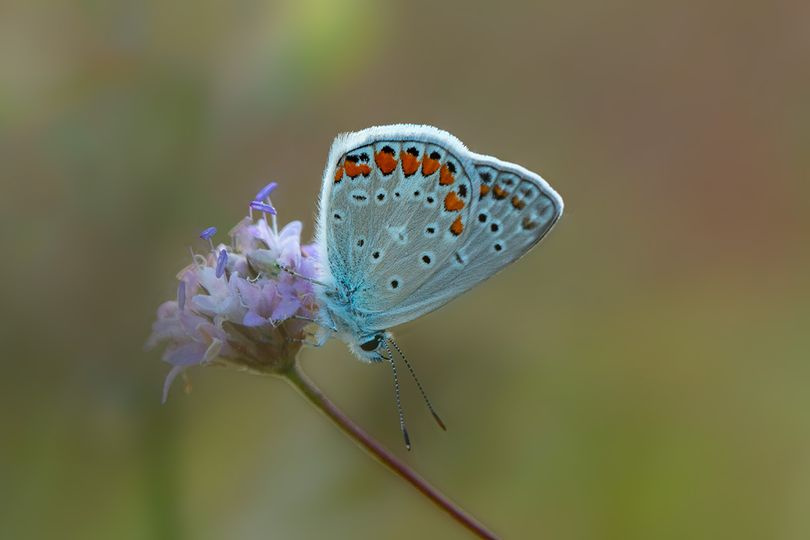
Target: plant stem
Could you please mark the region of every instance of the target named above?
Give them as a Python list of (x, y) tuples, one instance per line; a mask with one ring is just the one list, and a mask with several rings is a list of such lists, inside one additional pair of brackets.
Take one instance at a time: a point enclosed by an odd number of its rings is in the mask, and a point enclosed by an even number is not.
[(301, 394), (337, 425), (340, 429), (373, 457), (410, 484), (459, 523), (479, 537), (487, 539), (498, 538), (482, 524), (430, 484), (358, 426), (329, 399), (323, 393), (303, 372), (296, 361), (283, 375)]

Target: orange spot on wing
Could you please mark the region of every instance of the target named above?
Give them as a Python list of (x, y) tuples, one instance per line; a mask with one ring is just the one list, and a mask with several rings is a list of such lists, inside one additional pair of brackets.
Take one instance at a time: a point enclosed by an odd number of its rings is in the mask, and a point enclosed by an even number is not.
[(495, 199), (499, 199), (500, 200), (505, 198), (508, 194), (503, 188), (498, 185), (496, 185), (493, 189), (493, 195)]
[(450, 191), (446, 196), (444, 200), (444, 208), (448, 211), (458, 211), (464, 208), (465, 204), (464, 201), (459, 198), (454, 191)]
[(522, 209), (525, 207), (526, 203), (521, 199), (517, 196), (516, 195), (512, 197), (511, 202), (512, 206), (517, 209)]
[(405, 176), (410, 176), (414, 174), (418, 170), (419, 166), (419, 162), (417, 157), (409, 153), (405, 152), (400, 152), (400, 161), (402, 165), (402, 169)]
[(449, 185), (454, 183), (454, 175), (449, 169), (448, 165), (444, 164), (441, 168), (439, 184), (442, 185)]
[(335, 183), (339, 183), (342, 179), (344, 174), (344, 170), (343, 167), (338, 167), (335, 173), (334, 177), (334, 181)]
[(488, 194), (490, 190), (489, 186), (483, 183), (480, 187), (480, 198), (482, 198)]
[(395, 169), (397, 165), (397, 161), (392, 153), (388, 153), (383, 151), (381, 151), (375, 154), (375, 161), (379, 169), (386, 175), (391, 174)]
[(422, 174), (425, 176), (431, 175), (438, 170), (440, 166), (440, 161), (432, 159), (427, 155), (426, 151), (422, 161)]
[(360, 164), (347, 160), (344, 165), (346, 173), (349, 177), (354, 178), (360, 175), (367, 176), (371, 173), (370, 167), (366, 164), (362, 163)]
[(455, 236), (459, 236), (463, 232), (464, 226), (462, 220), (459, 215), (453, 222), (450, 227), (450, 232)]
[(521, 224), (522, 228), (526, 230), (530, 230), (534, 228), (539, 224), (528, 217), (524, 217), (522, 220)]

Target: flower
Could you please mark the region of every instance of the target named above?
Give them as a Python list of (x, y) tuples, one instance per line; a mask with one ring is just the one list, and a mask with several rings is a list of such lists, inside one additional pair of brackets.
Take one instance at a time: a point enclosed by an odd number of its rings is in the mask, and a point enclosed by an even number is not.
[(317, 251), (314, 246), (301, 244), (301, 222), (293, 221), (278, 230), (273, 209), (272, 224), (267, 221), (270, 194), (277, 186), (270, 184), (258, 193), (267, 201), (260, 209), (252, 202), (250, 206), (264, 211), (255, 219), (250, 215), (239, 222), (229, 233), (230, 245), (212, 243), (217, 228), (208, 227), (199, 236), (210, 243), (210, 251), (205, 255), (193, 254), (192, 263), (178, 273), (177, 299), (165, 302), (160, 306), (147, 343), (149, 349), (165, 343), (163, 360), (172, 366), (164, 382), (163, 397), (165, 402), (173, 380), (189, 367), (196, 365), (222, 365), (258, 373), (274, 373), (287, 369), (302, 345), (318, 334), (318, 327), (314, 323), (319, 309), (313, 289), (317, 265)]

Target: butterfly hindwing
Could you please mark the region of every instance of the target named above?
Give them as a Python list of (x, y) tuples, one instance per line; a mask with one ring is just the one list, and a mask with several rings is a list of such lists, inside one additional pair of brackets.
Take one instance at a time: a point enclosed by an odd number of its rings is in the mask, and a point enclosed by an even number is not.
[(543, 238), (562, 214), (562, 202), (558, 195), (538, 176), (520, 167), (485, 156), (476, 156), (473, 161), (478, 180), (477, 185), (478, 203), (470, 221), (469, 231), (463, 242), (449, 257), (449, 263), (440, 268), (402, 303), (390, 307), (374, 324), (386, 327), (395, 326), (438, 308), (462, 293), (490, 277), (523, 255)]

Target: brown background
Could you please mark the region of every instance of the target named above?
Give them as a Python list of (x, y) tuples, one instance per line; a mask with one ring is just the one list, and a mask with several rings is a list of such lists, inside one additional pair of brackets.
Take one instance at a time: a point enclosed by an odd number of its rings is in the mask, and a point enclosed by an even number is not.
[[(464, 532), (356, 448), (282, 382), (216, 369), (196, 369), (188, 397), (177, 387), (165, 407), (158, 402), (166, 365), (141, 349), (158, 304), (175, 293), (174, 273), (187, 261), (187, 247), (206, 225), (226, 230), (244, 214), (246, 202), (268, 179), (281, 182), (275, 200), (282, 220), (302, 219), (309, 236), (325, 155), (335, 133), (388, 122), (426, 122), (452, 131), (471, 147), (541, 172), (566, 198), (566, 215), (544, 244), (504, 273), (437, 312), (397, 330), (450, 430), (438, 431), (409, 384), (404, 396), (415, 449), (405, 459), (505, 537), (572, 539), (798, 539), (810, 536), (810, 280), (810, 229), (808, 65), (810, 11), (806, 2), (574, 2), (395, 2), (306, 0), (269, 3), (64, 2), (48, 0), (0, 7), (0, 80), (2, 371), (0, 379), (0, 536), (7, 538), (467, 538)], [(339, 342), (303, 354), (305, 369), (362, 425), (402, 455), (388, 370), (359, 364)]]

